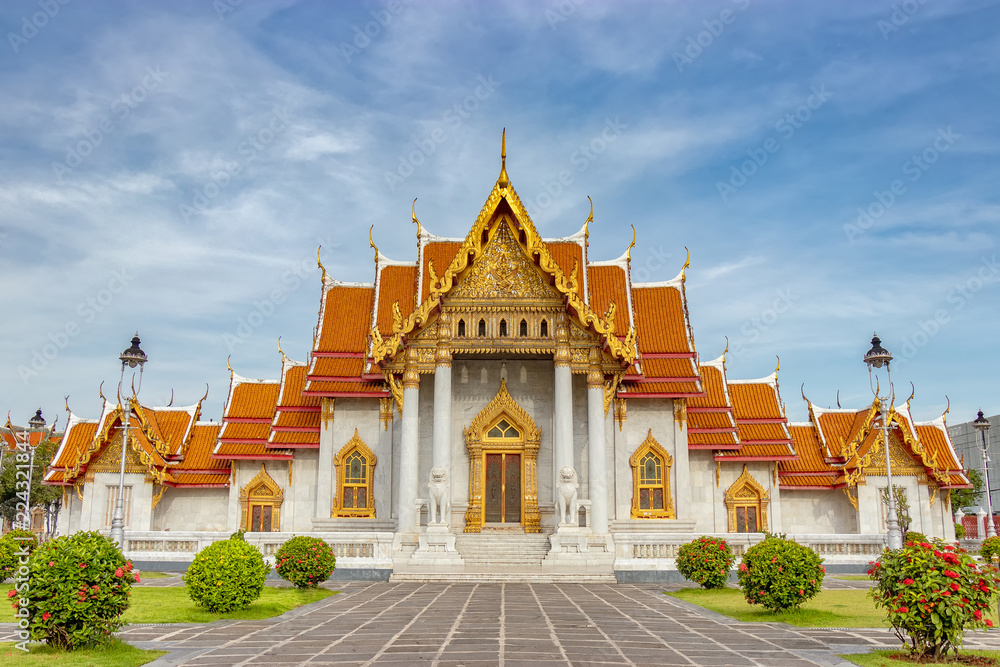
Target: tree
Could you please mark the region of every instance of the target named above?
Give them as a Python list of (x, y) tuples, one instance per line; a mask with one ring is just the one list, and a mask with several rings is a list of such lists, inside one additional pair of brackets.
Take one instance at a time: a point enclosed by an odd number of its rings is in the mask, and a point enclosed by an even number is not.
[(978, 505), (981, 501), (984, 489), (984, 481), (980, 471), (974, 468), (966, 469), (966, 473), (973, 485), (972, 489), (951, 490), (951, 502), (953, 511), (960, 508)]
[[(902, 487), (894, 484), (893, 487), (897, 518), (902, 536), (908, 531), (912, 521), (909, 511), (910, 507), (908, 501), (905, 487)], [(887, 508), (889, 503), (888, 490), (888, 486), (880, 490), (883, 505)]]

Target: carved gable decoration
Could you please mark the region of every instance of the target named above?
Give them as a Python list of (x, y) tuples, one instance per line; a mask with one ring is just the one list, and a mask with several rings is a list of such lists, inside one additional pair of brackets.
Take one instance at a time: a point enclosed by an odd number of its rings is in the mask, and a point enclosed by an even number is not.
[[(890, 434), (889, 443), (889, 453), (892, 465), (892, 474), (921, 475), (925, 474), (925, 467), (919, 463), (909, 454), (896, 437)], [(865, 475), (886, 475), (885, 450), (882, 435), (878, 434), (877, 442), (872, 448), (871, 462), (865, 469)]]
[[(88, 472), (101, 473), (119, 473), (121, 463), (121, 451), (123, 432), (119, 431), (116, 435), (96, 458), (88, 465)], [(134, 438), (129, 438), (129, 444), (126, 450), (126, 473), (147, 473), (147, 468), (141, 461), (136, 449)]]
[(508, 392), (505, 380), (501, 380), (500, 389), (490, 403), (485, 406), (475, 418), (465, 432), (467, 439), (480, 442), (490, 428), (503, 416), (508, 417), (519, 429), (527, 442), (537, 448), (539, 445), (541, 432), (529, 414), (512, 398)]
[(736, 516), (737, 507), (751, 505), (755, 506), (759, 509), (758, 518), (760, 529), (765, 532), (768, 530), (767, 513), (769, 502), (769, 494), (765, 487), (752, 477), (745, 463), (742, 474), (725, 493), (724, 501), (729, 515), (729, 532), (736, 532), (737, 521)]
[(449, 300), (467, 299), (472, 300), (511, 300), (515, 299), (546, 300), (562, 300), (543, 280), (535, 266), (528, 258), (511, 233), (508, 221), (505, 216), (499, 220), (490, 239), (483, 250), (482, 254), (460, 278), (458, 284), (449, 295)]

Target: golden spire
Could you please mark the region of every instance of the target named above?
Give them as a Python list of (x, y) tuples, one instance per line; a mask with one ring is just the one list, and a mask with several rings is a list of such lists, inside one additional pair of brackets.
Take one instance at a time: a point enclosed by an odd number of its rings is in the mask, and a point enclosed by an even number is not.
[(632, 225), (633, 234), (633, 238), (626, 252), (626, 258), (630, 263), (631, 257), (631, 252), (632, 248), (636, 246), (636, 231), (634, 225)]
[(727, 352), (728, 354), (730, 343), (727, 335), (725, 338), (726, 342), (726, 346), (725, 349), (722, 354), (722, 359), (724, 365), (725, 363), (725, 359)]
[(375, 261), (377, 265), (379, 257), (379, 251), (377, 247), (374, 243), (372, 234), (374, 225), (371, 225), (370, 230), (370, 247), (375, 250)]
[(592, 199), (588, 194), (588, 200), (590, 200), (590, 212), (588, 217), (584, 225), (585, 239), (589, 239), (589, 223), (593, 221), (593, 203)]
[(776, 377), (777, 374), (780, 370), (780, 358), (776, 354), (777, 364), (774, 373)]
[(681, 275), (682, 282), (686, 281), (686, 270), (690, 265), (690, 254), (689, 250), (685, 245), (686, 255), (686, 260), (684, 265), (682, 266)]
[(317, 265), (322, 271), (322, 279), (325, 284), (327, 272), (321, 261), (320, 256), (321, 245), (319, 245), (317, 249)]
[(231, 381), (233, 376), (234, 372), (230, 362), (231, 358), (230, 354), (228, 357), (227, 355), (227, 369), (230, 371), (231, 375)]
[(417, 239), (419, 244), (422, 234), (422, 229), (421, 224), (418, 219), (415, 213), (415, 203), (418, 198), (415, 198), (412, 203), (411, 212), (412, 210), (412, 222), (417, 225)]
[(506, 157), (505, 140), (505, 127), (502, 133), (502, 139), (501, 158), (502, 162), (501, 171), (497, 183), (500, 188), (506, 188), (509, 184), (509, 179), (506, 171), (505, 162)]
[(284, 365), (287, 361), (287, 357), (283, 351), (281, 347), (281, 338), (279, 335), (277, 343), (278, 347), (278, 350), (282, 357), (282, 364)]

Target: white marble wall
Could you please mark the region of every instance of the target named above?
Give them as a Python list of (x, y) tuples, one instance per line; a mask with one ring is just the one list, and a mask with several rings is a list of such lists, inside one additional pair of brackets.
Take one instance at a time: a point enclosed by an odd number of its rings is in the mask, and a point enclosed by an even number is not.
[(727, 532), (725, 507), (721, 500), (725, 494), (722, 486), (716, 487), (716, 467), (712, 450), (691, 450), (689, 454), (691, 489), (691, 506), (688, 519), (696, 521), (695, 531), (700, 533)]
[(167, 488), (153, 512), (153, 521), (152, 530), (189, 531), (228, 531), (226, 508), (229, 490), (225, 488)]
[[(612, 438), (608, 442), (608, 449), (613, 451), (613, 468), (615, 475), (613, 502), (609, 516), (612, 520), (626, 521), (631, 519), (633, 479), (629, 460), (631, 456), (645, 440), (652, 428), (652, 435), (676, 462), (676, 452), (675, 431), (672, 400), (667, 399), (636, 399), (628, 402), (627, 419), (621, 431), (615, 425)], [(675, 501), (675, 509), (679, 518), (689, 518), (690, 508), (681, 508), (676, 505), (677, 471), (676, 465), (671, 468), (671, 488)]]
[(799, 490), (791, 491), (785, 490), (782, 495), (782, 506), (783, 532), (790, 534), (800, 533), (823, 534), (858, 534), (858, 513), (851, 504), (843, 490)]

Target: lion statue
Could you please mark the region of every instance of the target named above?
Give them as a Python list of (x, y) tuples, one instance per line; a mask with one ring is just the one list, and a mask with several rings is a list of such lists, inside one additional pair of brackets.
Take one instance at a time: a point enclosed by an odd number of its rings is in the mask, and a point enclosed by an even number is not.
[(560, 525), (568, 524), (573, 525), (578, 525), (578, 492), (579, 484), (575, 469), (569, 465), (560, 469), (557, 499), (557, 513)]
[(428, 484), (429, 496), (429, 513), (428, 520), (429, 524), (448, 524), (450, 516), (450, 497), (447, 471), (442, 465), (433, 466), (430, 472), (430, 479)]

